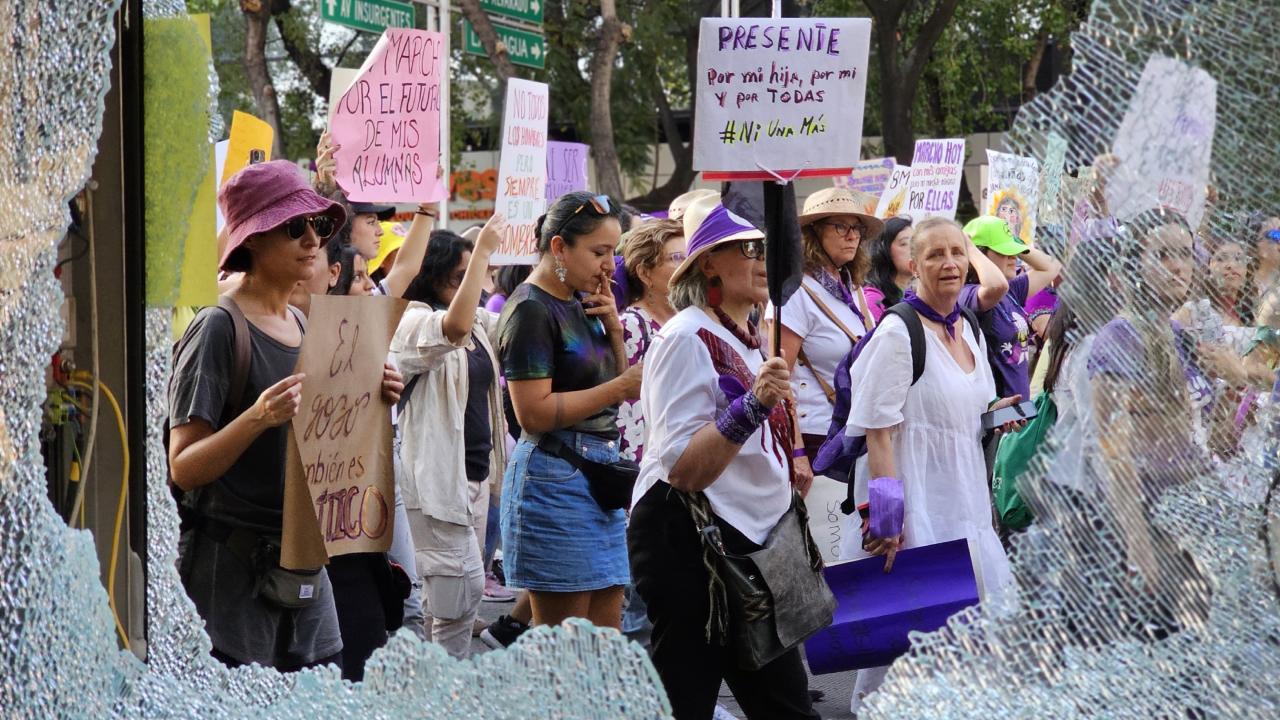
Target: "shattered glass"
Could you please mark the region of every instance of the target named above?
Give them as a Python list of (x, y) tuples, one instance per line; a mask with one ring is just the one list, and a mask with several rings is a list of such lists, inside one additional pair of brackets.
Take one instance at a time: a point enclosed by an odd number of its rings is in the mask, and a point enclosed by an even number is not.
[[(1029, 529), (1012, 537), (1010, 554), (1021, 600), (1016, 610), (1000, 613), (972, 608), (936, 634), (917, 637), (909, 655), (895, 664), (880, 692), (867, 698), (860, 717), (1273, 717), (1280, 707), (1275, 681), (1280, 668), (1280, 612), (1273, 526), (1280, 499), (1271, 492), (1280, 462), (1280, 410), (1275, 371), (1278, 288), (1252, 268), (1254, 322), (1226, 317), (1232, 296), (1210, 277), (1209, 261), (1234, 246), (1253, 258), (1274, 251), (1265, 229), (1280, 210), (1280, 179), (1274, 170), (1280, 143), (1280, 71), (1272, 29), (1280, 22), (1280, 5), (1272, 0), (1220, 2), (1094, 0), (1090, 19), (1072, 38), (1074, 72), (1021, 110), (1009, 138), (1013, 151), (1044, 160), (1059, 137), (1067, 139), (1066, 168), (1050, 217), (1070, 227), (1061, 299), (1076, 315), (1055, 390), (1060, 416), (1043, 449), (1016, 487), (1036, 517)], [(1211, 186), (1143, 181), (1140, 157), (1156, 157), (1171, 175), (1207, 174)], [(1160, 67), (1161, 92), (1140, 97), (1144, 68)], [(1190, 206), (1185, 228), (1173, 213), (1141, 212), (1157, 204)], [(1191, 263), (1190, 295), (1175, 302), (1184, 287), (1177, 263)], [(1258, 374), (1242, 382), (1239, 364), (1257, 360)], [(1126, 227), (1115, 230), (1113, 213)]]

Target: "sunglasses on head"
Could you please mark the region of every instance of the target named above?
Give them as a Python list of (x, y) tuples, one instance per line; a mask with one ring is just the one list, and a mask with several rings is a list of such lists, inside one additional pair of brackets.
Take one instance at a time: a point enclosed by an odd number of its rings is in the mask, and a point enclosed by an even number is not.
[(565, 227), (580, 213), (588, 208), (592, 208), (596, 216), (605, 216), (611, 214), (611, 204), (608, 196), (601, 194), (592, 197), (578, 206), (559, 226), (552, 236), (561, 235)]
[(331, 237), (335, 230), (335, 223), (332, 217), (325, 215), (318, 215), (309, 217), (303, 216), (292, 218), (285, 226), (286, 232), (291, 240), (300, 240), (305, 233), (308, 224), (312, 227), (320, 240), (325, 240)]

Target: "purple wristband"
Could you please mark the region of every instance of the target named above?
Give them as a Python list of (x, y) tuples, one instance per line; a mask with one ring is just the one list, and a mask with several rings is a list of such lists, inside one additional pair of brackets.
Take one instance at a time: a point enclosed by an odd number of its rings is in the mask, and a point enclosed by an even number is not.
[(803, 446), (794, 448), (791, 452), (791, 457), (797, 459), (803, 457), (807, 457), (807, 453), (805, 448)]
[(743, 444), (750, 438), (769, 416), (769, 409), (763, 407), (753, 392), (746, 392), (732, 402), (716, 417), (716, 428), (728, 441), (739, 445)]
[(901, 480), (891, 477), (877, 477), (868, 482), (869, 523), (868, 534), (875, 538), (895, 538), (902, 534), (904, 515), (904, 489)]

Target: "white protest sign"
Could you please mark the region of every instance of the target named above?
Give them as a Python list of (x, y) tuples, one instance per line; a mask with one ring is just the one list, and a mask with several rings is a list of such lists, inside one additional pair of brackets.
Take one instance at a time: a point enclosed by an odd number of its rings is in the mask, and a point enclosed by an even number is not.
[(359, 71), (359, 75), (339, 99), (329, 127), (335, 145), (336, 179), (349, 201), (418, 204), (446, 198), (448, 190), (439, 174), (441, 146), (440, 80), (447, 69), (441, 56), (445, 40), (440, 33), (391, 27), (385, 31)]
[[(230, 143), (229, 139), (216, 143), (215, 150), (216, 178), (222, 178)], [(221, 234), (225, 224), (225, 220), (220, 207), (215, 201), (216, 233)]]
[(877, 158), (872, 160), (861, 161), (855, 164), (849, 175), (839, 179), (844, 180), (843, 184), (837, 184), (838, 187), (843, 187), (855, 192), (867, 193), (879, 197), (883, 192), (896, 166), (896, 161), (892, 158)]
[(1033, 243), (1039, 190), (1039, 164), (1035, 159), (987, 149), (989, 170), (986, 188), (987, 196), (983, 214), (1001, 217), (1007, 222), (1013, 235), (1028, 244)]
[(829, 566), (849, 561), (849, 559), (841, 560), (841, 534), (845, 531), (846, 516), (840, 511), (840, 505), (847, 497), (848, 485), (821, 475), (816, 475), (808, 493), (804, 498), (809, 521), (810, 534), (821, 553), (824, 563)]
[(547, 132), (549, 97), (548, 84), (513, 78), (508, 81), (504, 111), (495, 204), (495, 212), (505, 215), (508, 223), (498, 249), (490, 261), (492, 265), (535, 264), (538, 258), (534, 228), (538, 217), (546, 210), (545, 188), (547, 181)]
[(329, 90), (329, 112), (328, 117), (331, 124), (339, 103), (344, 95), (360, 74), (360, 70), (353, 68), (335, 68), (331, 69), (331, 78)]
[(1122, 220), (1130, 219), (1148, 209), (1163, 206), (1182, 212), (1191, 228), (1199, 227), (1204, 211), (1212, 148), (1216, 127), (1216, 81), (1209, 73), (1174, 59), (1156, 55), (1147, 62), (1128, 110), (1118, 130), (1112, 151), (1119, 161), (1114, 173), (1108, 180), (1105, 190), (1110, 211)]
[(1041, 199), (1037, 213), (1041, 221), (1047, 224), (1059, 224), (1061, 215), (1058, 205), (1068, 143), (1067, 139), (1052, 131), (1048, 136), (1045, 155), (1045, 161), (1041, 171)]
[(723, 173), (734, 173), (733, 179), (769, 179), (763, 168), (776, 171), (801, 171), (801, 176), (844, 176), (859, 161), (871, 24), (870, 19), (703, 18), (700, 25), (694, 139), (694, 167), (710, 179), (728, 179)]
[(905, 212), (916, 222), (935, 216), (955, 218), (965, 156), (965, 141), (961, 139), (926, 139), (915, 142), (911, 176)]
[(901, 215), (905, 209), (912, 168), (904, 165), (897, 165), (893, 170), (881, 194), (875, 213), (878, 218), (887, 219)]

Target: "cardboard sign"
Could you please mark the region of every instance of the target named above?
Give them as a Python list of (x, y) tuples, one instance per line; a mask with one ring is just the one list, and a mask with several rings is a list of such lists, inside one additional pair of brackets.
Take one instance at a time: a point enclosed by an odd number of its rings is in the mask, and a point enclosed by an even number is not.
[(835, 18), (702, 18), (700, 28), (696, 92), (697, 96), (694, 136), (694, 169), (703, 171), (706, 179), (771, 179), (765, 169), (789, 176), (799, 170), (801, 176), (844, 176), (859, 161), (871, 24), (869, 19)]
[(565, 193), (588, 189), (588, 175), (587, 162), (590, 152), (590, 145), (568, 142), (549, 141), (547, 145), (547, 175), (545, 195), (548, 206)]
[(1209, 73), (1174, 59), (1156, 55), (1147, 62), (1128, 110), (1117, 133), (1112, 152), (1120, 161), (1105, 190), (1110, 211), (1122, 220), (1128, 220), (1146, 210), (1161, 206), (1169, 207), (1183, 213), (1191, 228), (1197, 228), (1203, 216), (1210, 169), (1210, 161), (1216, 126), (1216, 81)]
[(926, 139), (915, 142), (911, 176), (905, 212), (918, 222), (929, 217), (938, 216), (954, 219), (956, 211), (965, 158), (965, 139)]
[(491, 258), (492, 265), (535, 264), (538, 258), (534, 228), (538, 217), (545, 211), (547, 204), (547, 130), (549, 99), (549, 89), (547, 84), (512, 78), (507, 85), (495, 205), (495, 212), (504, 214), (509, 222), (498, 249)]
[(269, 124), (247, 113), (233, 111), (228, 147), (219, 183), (219, 188), (229, 179), (252, 162), (263, 162), (271, 160), (274, 131)]
[(286, 495), (282, 547), (282, 566), (295, 568), (315, 567), (318, 536), (328, 557), (357, 552), (385, 552), (391, 545), (395, 504), (390, 409), (382, 395), (383, 368), (394, 331), (407, 302), (389, 297), (346, 297), (313, 295), (307, 332), (299, 356), (298, 371), (307, 374), (302, 384), (302, 409), (292, 422), (291, 443), (294, 450), (286, 460)]
[(330, 130), (334, 143), (341, 146), (335, 153), (337, 182), (350, 201), (416, 204), (442, 200), (447, 193), (443, 180), (438, 176), (441, 147), (440, 128), (440, 79), (445, 67), (442, 58), (445, 39), (440, 33), (393, 27), (385, 32), (359, 70), (359, 75), (342, 96), (333, 115)]
[(880, 200), (875, 212), (876, 218), (887, 219), (905, 214), (907, 197), (912, 171), (911, 166), (898, 165), (893, 170), (880, 196)]
[(1033, 244), (1038, 202), (1040, 174), (1039, 163), (1033, 158), (1014, 155), (987, 149), (989, 167), (986, 204), (984, 214), (1000, 217), (1006, 221), (1013, 235), (1027, 244)]

